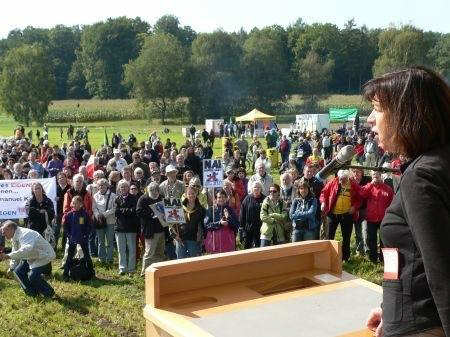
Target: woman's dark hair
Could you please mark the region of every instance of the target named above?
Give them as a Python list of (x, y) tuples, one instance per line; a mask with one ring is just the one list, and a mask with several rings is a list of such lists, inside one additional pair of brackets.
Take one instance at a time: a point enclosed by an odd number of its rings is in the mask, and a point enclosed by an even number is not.
[(381, 108), (385, 114), (386, 125), (388, 134), (392, 137), (390, 141), (395, 152), (405, 155), (410, 158), (414, 158), (430, 149), (450, 143), (450, 89), (447, 83), (436, 73), (423, 67), (413, 67), (383, 75), (367, 82), (363, 87), (363, 95), (366, 100), (379, 102)]
[(219, 190), (216, 194), (217, 197), (219, 194), (226, 198), (228, 198), (228, 196), (224, 189)]
[(275, 185), (274, 183), (271, 187), (272, 189), (272, 187), (276, 189), (278, 193), (280, 193), (280, 189), (281, 190), (279, 185), (275, 183)]

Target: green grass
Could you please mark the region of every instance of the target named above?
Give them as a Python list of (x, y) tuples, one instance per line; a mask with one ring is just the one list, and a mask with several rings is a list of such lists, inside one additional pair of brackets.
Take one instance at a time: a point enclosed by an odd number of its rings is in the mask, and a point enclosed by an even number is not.
[(144, 336), (144, 320), (142, 316), (142, 311), (144, 304), (144, 279), (137, 273), (130, 276), (118, 276), (117, 263), (111, 266), (103, 266), (98, 264), (95, 266), (97, 279), (86, 282), (62, 282), (62, 271), (58, 269), (61, 260), (55, 260), (53, 264), (53, 277), (50, 281), (60, 299), (48, 300), (41, 297), (33, 298), (26, 296), (15, 280), (6, 276), (7, 263), (0, 263), (0, 316), (2, 320), (0, 327), (0, 336), (92, 336)]

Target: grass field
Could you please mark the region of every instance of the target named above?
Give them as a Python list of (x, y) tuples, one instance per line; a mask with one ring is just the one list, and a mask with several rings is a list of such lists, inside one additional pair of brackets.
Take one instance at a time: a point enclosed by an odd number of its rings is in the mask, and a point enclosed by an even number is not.
[[(144, 320), (142, 314), (144, 303), (144, 279), (137, 274), (130, 276), (118, 276), (117, 259), (113, 266), (95, 265), (97, 280), (81, 283), (66, 283), (61, 280), (62, 271), (58, 269), (61, 260), (56, 260), (53, 264), (54, 277), (50, 281), (61, 299), (55, 300), (34, 299), (25, 296), (16, 281), (6, 275), (7, 263), (0, 263), (0, 337), (43, 336), (72, 336), (76, 337), (119, 336), (124, 337), (144, 336)], [(90, 129), (89, 138), (93, 148), (98, 148), (103, 142), (105, 128), (110, 139), (113, 132), (119, 132), (126, 138), (132, 131), (140, 141), (145, 140), (151, 131), (156, 130), (160, 135), (163, 127), (155, 121), (151, 123), (145, 120), (121, 120), (114, 122), (93, 122), (76, 124), (80, 126), (86, 126)], [(382, 279), (382, 266), (373, 264), (367, 260), (354, 254), (354, 238), (352, 238), (352, 258), (344, 266), (344, 270), (375, 283), (380, 284)], [(16, 123), (10, 118), (0, 113), (0, 136), (12, 136)], [(59, 127), (68, 127), (68, 123), (50, 123), (50, 143), (67, 142), (65, 131), (62, 141), (59, 135)], [(164, 141), (167, 136), (178, 144), (184, 143), (180, 125), (169, 125), (170, 133), (161, 137)], [(213, 153), (217, 156), (221, 155), (221, 141), (216, 140)], [(279, 182), (279, 176), (276, 170), (272, 170), (275, 180)], [(74, 100), (54, 103), (56, 104), (74, 104)], [(113, 108), (118, 102), (109, 102)], [(339, 230), (336, 239), (340, 239)], [(37, 127), (32, 127), (34, 134)], [(130, 103), (121, 101), (125, 105)]]

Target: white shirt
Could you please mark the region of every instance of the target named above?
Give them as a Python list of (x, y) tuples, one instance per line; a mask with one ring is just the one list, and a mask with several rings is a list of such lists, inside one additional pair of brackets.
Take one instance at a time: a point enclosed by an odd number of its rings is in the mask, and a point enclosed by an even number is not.
[(21, 227), (18, 226), (12, 239), (12, 253), (7, 254), (11, 259), (10, 266), (12, 270), (21, 260), (27, 260), (28, 263), (31, 269), (43, 266), (55, 259), (55, 252), (49, 243), (37, 232), (33, 230)]
[(102, 213), (106, 218), (107, 224), (114, 224), (116, 220), (115, 213), (115, 204), (116, 194), (111, 192), (109, 200), (108, 205), (106, 205), (110, 191), (107, 191), (104, 195), (99, 191), (93, 195), (92, 201), (93, 207), (92, 205), (93, 215), (97, 216)]
[(116, 170), (120, 172), (122, 172), (124, 167), (128, 165), (125, 159), (122, 158), (116, 159), (113, 157), (114, 158), (110, 159), (107, 165), (110, 169), (113, 162), (114, 163), (115, 161), (116, 166)]

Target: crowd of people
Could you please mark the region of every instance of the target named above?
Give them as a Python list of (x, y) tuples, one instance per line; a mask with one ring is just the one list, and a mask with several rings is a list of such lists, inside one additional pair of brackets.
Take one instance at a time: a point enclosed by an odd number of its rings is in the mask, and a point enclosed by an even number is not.
[[(154, 131), (145, 142), (138, 143), (136, 137), (130, 135), (127, 141), (114, 134), (112, 146), (103, 146), (94, 152), (86, 138), (83, 143), (75, 139), (68, 144), (52, 145), (42, 138), (37, 145), (24, 136), (0, 140), (0, 179), (33, 179), (56, 176), (57, 184), (56, 205), (47, 197), (41, 183), (32, 184), (31, 197), (26, 206), (28, 217), (24, 219), (13, 219), (19, 226), (31, 229), (50, 241), (56, 252), (61, 249), (63, 276), (67, 280), (75, 256), (84, 256), (89, 268), (94, 269), (93, 256), (101, 263), (113, 263), (115, 250), (118, 256), (118, 271), (121, 275), (135, 272), (138, 259), (142, 259), (141, 275), (150, 264), (164, 260), (197, 256), (206, 253), (215, 253), (313, 239), (333, 239), (340, 224), (343, 240), (343, 260), (350, 259), (350, 238), (355, 227), (358, 254), (368, 256), (373, 263), (379, 260), (378, 230), (385, 210), (392, 199), (393, 178), (373, 171), (368, 177), (363, 169), (340, 170), (336, 177), (324, 184), (314, 176), (343, 145), (353, 144), (357, 155), (356, 160), (369, 166), (385, 163), (397, 168), (404, 158), (392, 158), (377, 146), (375, 137), (367, 129), (344, 126), (337, 131), (309, 132), (293, 131), (288, 135), (282, 135), (279, 129), (267, 130), (266, 143), (258, 137), (246, 137), (245, 129), (225, 141), (222, 156), (225, 176), (222, 189), (207, 190), (202, 185), (202, 160), (212, 158), (214, 137), (193, 131), (180, 147), (169, 139), (164, 141)], [(169, 226), (156, 216), (154, 206), (164, 198), (180, 198), (186, 218), (186, 222)], [(268, 158), (264, 147), (274, 146), (281, 155), (280, 163)], [(275, 183), (272, 173), (277, 169), (279, 165), (280, 183)], [(46, 263), (45, 274), (51, 274), (51, 263)], [(17, 269), (17, 261), (11, 261), (11, 270)], [(52, 228), (53, 236), (48, 239), (48, 227)], [(4, 239), (0, 238), (0, 245), (4, 245)]]

